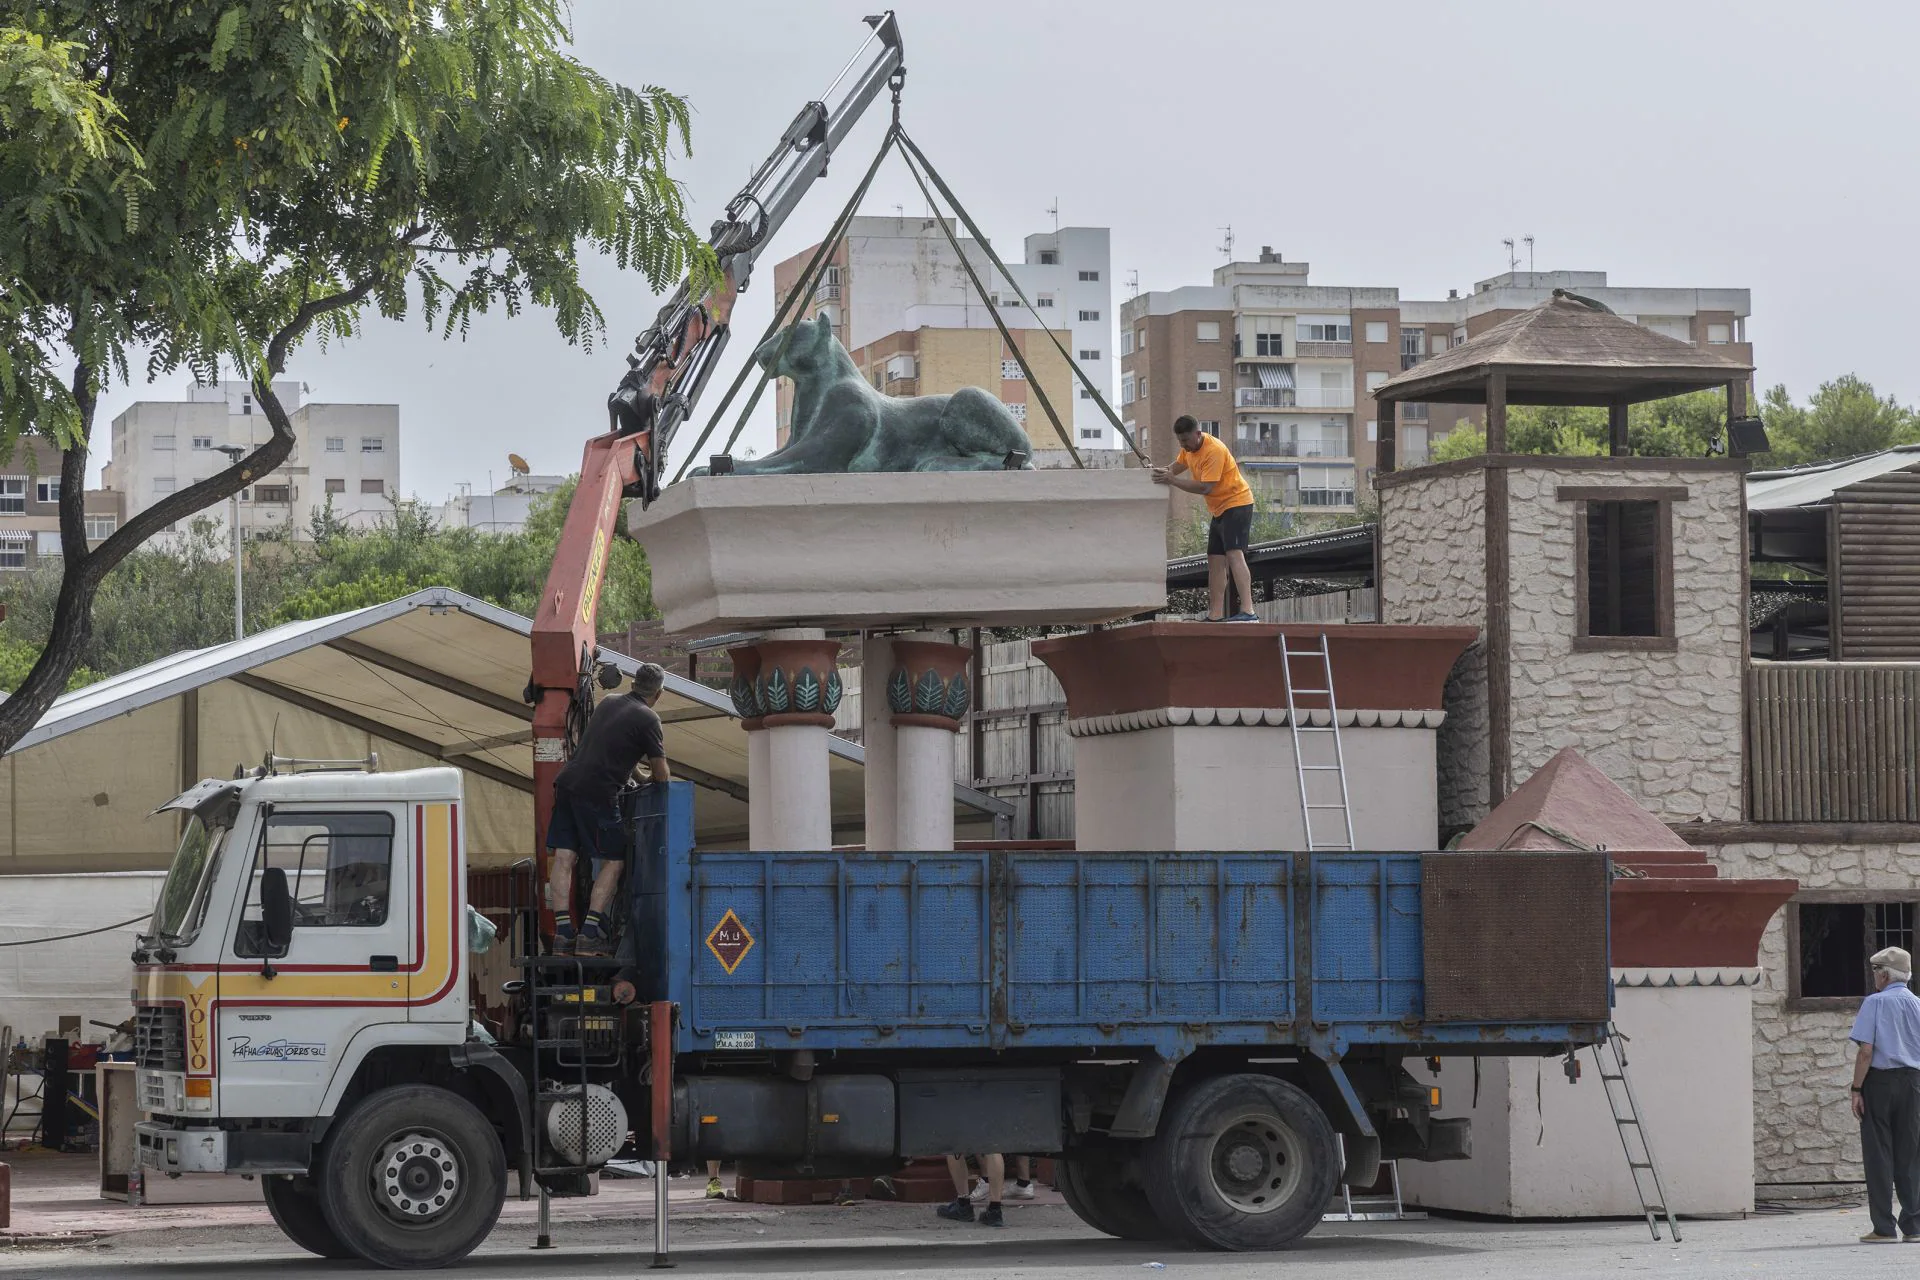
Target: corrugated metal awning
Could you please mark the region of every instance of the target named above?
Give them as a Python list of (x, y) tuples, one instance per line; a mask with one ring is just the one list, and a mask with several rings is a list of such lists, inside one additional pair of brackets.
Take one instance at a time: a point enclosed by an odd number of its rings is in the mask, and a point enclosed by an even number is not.
[(1837, 490), (1898, 470), (1920, 467), (1920, 445), (1904, 445), (1876, 453), (1832, 462), (1770, 472), (1753, 472), (1747, 478), (1748, 507), (1754, 511), (1773, 511), (1823, 505), (1831, 502)]
[(1291, 365), (1269, 365), (1263, 364), (1256, 367), (1261, 386), (1265, 389), (1274, 389), (1291, 390), (1296, 386)]

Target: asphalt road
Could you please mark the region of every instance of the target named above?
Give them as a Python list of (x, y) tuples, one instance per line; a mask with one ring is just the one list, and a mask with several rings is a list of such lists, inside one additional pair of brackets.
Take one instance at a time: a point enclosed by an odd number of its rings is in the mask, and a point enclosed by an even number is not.
[[(1269, 1255), (1225, 1255), (1119, 1242), (1090, 1232), (1060, 1206), (1008, 1206), (1008, 1230), (936, 1222), (926, 1207), (867, 1203), (847, 1208), (779, 1210), (684, 1221), (674, 1234), (678, 1275), (757, 1278), (888, 1277), (937, 1273), (945, 1280), (1023, 1276), (1038, 1280), (1107, 1280), (1158, 1273), (1221, 1280), (1364, 1275), (1369, 1280), (1537, 1280), (1541, 1277), (1660, 1275), (1697, 1279), (1844, 1275), (1852, 1280), (1920, 1273), (1920, 1246), (1861, 1246), (1855, 1239), (1869, 1227), (1862, 1209), (1769, 1215), (1745, 1221), (1683, 1222), (1684, 1244), (1654, 1243), (1641, 1223), (1517, 1224), (1444, 1221), (1323, 1225), (1293, 1250)], [(177, 1280), (386, 1276), (390, 1273), (322, 1261), (296, 1251), (271, 1228), (195, 1229), (142, 1231), (74, 1247), (0, 1249), (0, 1275), (125, 1280), (134, 1276)], [(482, 1250), (448, 1274), (481, 1277), (639, 1277), (648, 1271), (650, 1224), (600, 1221), (561, 1225), (553, 1252), (533, 1252), (531, 1234), (518, 1222), (500, 1229)]]

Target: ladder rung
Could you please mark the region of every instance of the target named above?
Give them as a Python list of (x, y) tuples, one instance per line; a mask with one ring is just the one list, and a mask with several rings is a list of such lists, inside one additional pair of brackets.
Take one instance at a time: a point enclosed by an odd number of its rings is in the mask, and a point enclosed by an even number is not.
[(1316, 657), (1323, 658), (1327, 656), (1324, 649), (1299, 649), (1287, 648), (1283, 646), (1283, 653), (1289, 657)]
[(1316, 771), (1341, 771), (1343, 766), (1336, 764), (1309, 764), (1300, 766), (1303, 770)]
[(1343, 804), (1328, 804), (1314, 803), (1304, 806), (1308, 809), (1327, 810), (1344, 810), (1348, 807)]
[(1296, 698), (1311, 696), (1332, 696), (1332, 691), (1325, 689), (1301, 688), (1296, 687), (1291, 690)]

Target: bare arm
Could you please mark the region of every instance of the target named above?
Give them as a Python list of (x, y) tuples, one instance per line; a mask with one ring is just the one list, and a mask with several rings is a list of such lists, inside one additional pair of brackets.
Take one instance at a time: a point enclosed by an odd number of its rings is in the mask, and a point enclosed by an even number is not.
[(1871, 1044), (1863, 1043), (1858, 1044), (1853, 1076), (1852, 1109), (1857, 1119), (1864, 1114), (1864, 1100), (1860, 1091), (1864, 1084), (1872, 1062), (1873, 1048)]
[(664, 784), (673, 780), (667, 759), (663, 756), (654, 756), (647, 760), (646, 765), (651, 775), (651, 780), (657, 784)]
[(1218, 482), (1205, 482), (1185, 474), (1190, 470), (1184, 461), (1177, 461), (1167, 468), (1154, 468), (1153, 477), (1155, 483), (1167, 485), (1187, 492), (1203, 495), (1210, 493), (1216, 486)]

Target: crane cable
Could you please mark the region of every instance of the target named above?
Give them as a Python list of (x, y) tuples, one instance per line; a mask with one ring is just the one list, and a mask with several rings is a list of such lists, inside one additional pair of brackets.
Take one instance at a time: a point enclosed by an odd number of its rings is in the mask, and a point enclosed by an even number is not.
[(153, 913), (151, 909), (127, 920), (85, 931), (49, 937), (0, 942), (0, 948), (8, 948), (42, 944), (83, 938), (123, 928), (152, 918)]

